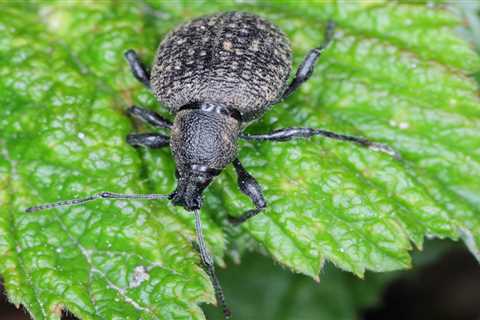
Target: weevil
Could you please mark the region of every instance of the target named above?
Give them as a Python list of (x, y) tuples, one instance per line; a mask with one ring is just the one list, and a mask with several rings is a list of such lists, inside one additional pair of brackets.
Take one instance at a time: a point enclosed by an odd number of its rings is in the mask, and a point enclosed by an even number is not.
[(248, 124), (259, 118), (274, 105), (284, 100), (312, 76), (316, 61), (333, 40), (335, 26), (331, 20), (326, 24), (324, 40), (320, 46), (310, 50), (298, 68), (292, 80), (288, 81), (292, 63), (292, 53), (288, 39), (276, 25), (254, 14), (242, 12), (225, 12), (197, 18), (176, 28), (168, 34), (158, 47), (150, 73), (134, 50), (126, 50), (125, 55), (134, 77), (151, 90), (161, 104), (167, 108), (174, 118), (173, 123), (153, 111), (136, 106), (130, 107), (127, 111), (130, 115), (155, 127), (170, 130), (170, 136), (158, 133), (134, 133), (127, 136), (127, 142), (134, 147), (161, 148), (170, 147), (175, 161), (177, 184), (176, 188), (171, 194), (123, 194), (103, 192), (86, 197), (30, 207), (27, 212), (80, 204), (97, 199), (169, 199), (172, 204), (194, 212), (198, 247), (202, 263), (212, 282), (218, 303), (222, 306), (225, 318), (230, 317), (230, 311), (225, 304), (223, 291), (216, 276), (213, 261), (207, 250), (202, 232), (199, 210), (202, 206), (202, 194), (215, 177), (229, 164), (233, 164), (237, 174), (239, 190), (252, 200), (255, 207), (236, 217), (228, 217), (231, 224), (240, 224), (260, 213), (268, 205), (256, 180), (244, 167), (237, 156), (237, 143), (239, 139), (254, 141), (281, 141), (318, 136), (355, 143), (364, 147), (399, 157), (398, 153), (386, 145), (369, 141), (368, 139), (341, 134), (317, 128), (285, 128), (262, 134), (248, 134), (243, 132)]

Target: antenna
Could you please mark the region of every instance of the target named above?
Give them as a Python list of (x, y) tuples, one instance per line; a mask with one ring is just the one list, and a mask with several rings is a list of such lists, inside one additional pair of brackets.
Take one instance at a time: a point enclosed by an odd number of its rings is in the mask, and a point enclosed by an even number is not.
[(171, 195), (157, 194), (123, 194), (108, 192), (101, 192), (89, 196), (84, 198), (76, 198), (68, 200), (64, 200), (52, 203), (49, 203), (36, 206), (30, 207), (25, 210), (27, 212), (32, 212), (69, 206), (80, 205), (94, 200), (101, 199), (144, 199), (151, 200), (164, 199), (169, 197)]
[(198, 245), (202, 262), (209, 276), (213, 286), (215, 292), (217, 303), (220, 303), (222, 307), (225, 319), (230, 318), (231, 312), (227, 306), (225, 302), (223, 290), (216, 275), (213, 260), (210, 255), (206, 247), (205, 241), (203, 235), (201, 222), (200, 215), (198, 209), (194, 209), (195, 219), (195, 225)]

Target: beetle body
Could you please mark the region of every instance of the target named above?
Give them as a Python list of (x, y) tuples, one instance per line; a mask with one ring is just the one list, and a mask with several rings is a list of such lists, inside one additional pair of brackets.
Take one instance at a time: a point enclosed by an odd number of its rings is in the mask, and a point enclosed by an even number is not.
[(170, 143), (176, 162), (178, 175), (177, 189), (172, 199), (174, 204), (181, 205), (190, 210), (199, 208), (202, 204), (201, 193), (215, 175), (235, 159), (237, 151), (237, 139), (243, 124), (260, 117), (277, 98), (282, 94), (291, 69), (291, 51), (288, 39), (275, 25), (254, 15), (240, 12), (227, 12), (199, 18), (180, 26), (167, 35), (160, 45), (155, 58), (150, 79), (151, 87), (158, 100), (170, 110), (175, 116)]

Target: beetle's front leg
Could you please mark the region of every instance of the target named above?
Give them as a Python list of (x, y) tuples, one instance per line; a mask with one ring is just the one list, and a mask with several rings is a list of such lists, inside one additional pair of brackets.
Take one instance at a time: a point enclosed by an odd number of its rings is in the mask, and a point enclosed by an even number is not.
[(257, 208), (248, 211), (238, 217), (234, 217), (230, 216), (228, 218), (230, 223), (235, 224), (240, 224), (253, 217), (266, 208), (267, 205), (265, 200), (260, 186), (254, 177), (247, 172), (238, 159), (235, 159), (233, 162), (238, 178), (237, 182), (240, 189), (243, 193), (250, 197), (250, 198)]

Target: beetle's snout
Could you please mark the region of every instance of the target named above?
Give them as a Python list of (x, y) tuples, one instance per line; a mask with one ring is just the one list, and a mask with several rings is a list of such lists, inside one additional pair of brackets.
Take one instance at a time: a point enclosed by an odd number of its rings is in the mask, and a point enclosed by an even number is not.
[(173, 205), (184, 207), (186, 210), (191, 211), (198, 209), (200, 209), (203, 203), (201, 196), (196, 196), (194, 197), (183, 194), (174, 193), (174, 194), (171, 200)]
[(208, 184), (209, 181), (199, 180), (191, 176), (185, 177), (179, 177), (177, 187), (173, 194), (170, 197), (172, 204), (183, 207), (187, 210), (191, 211), (193, 210), (200, 209), (203, 203), (202, 196), (203, 191)]

